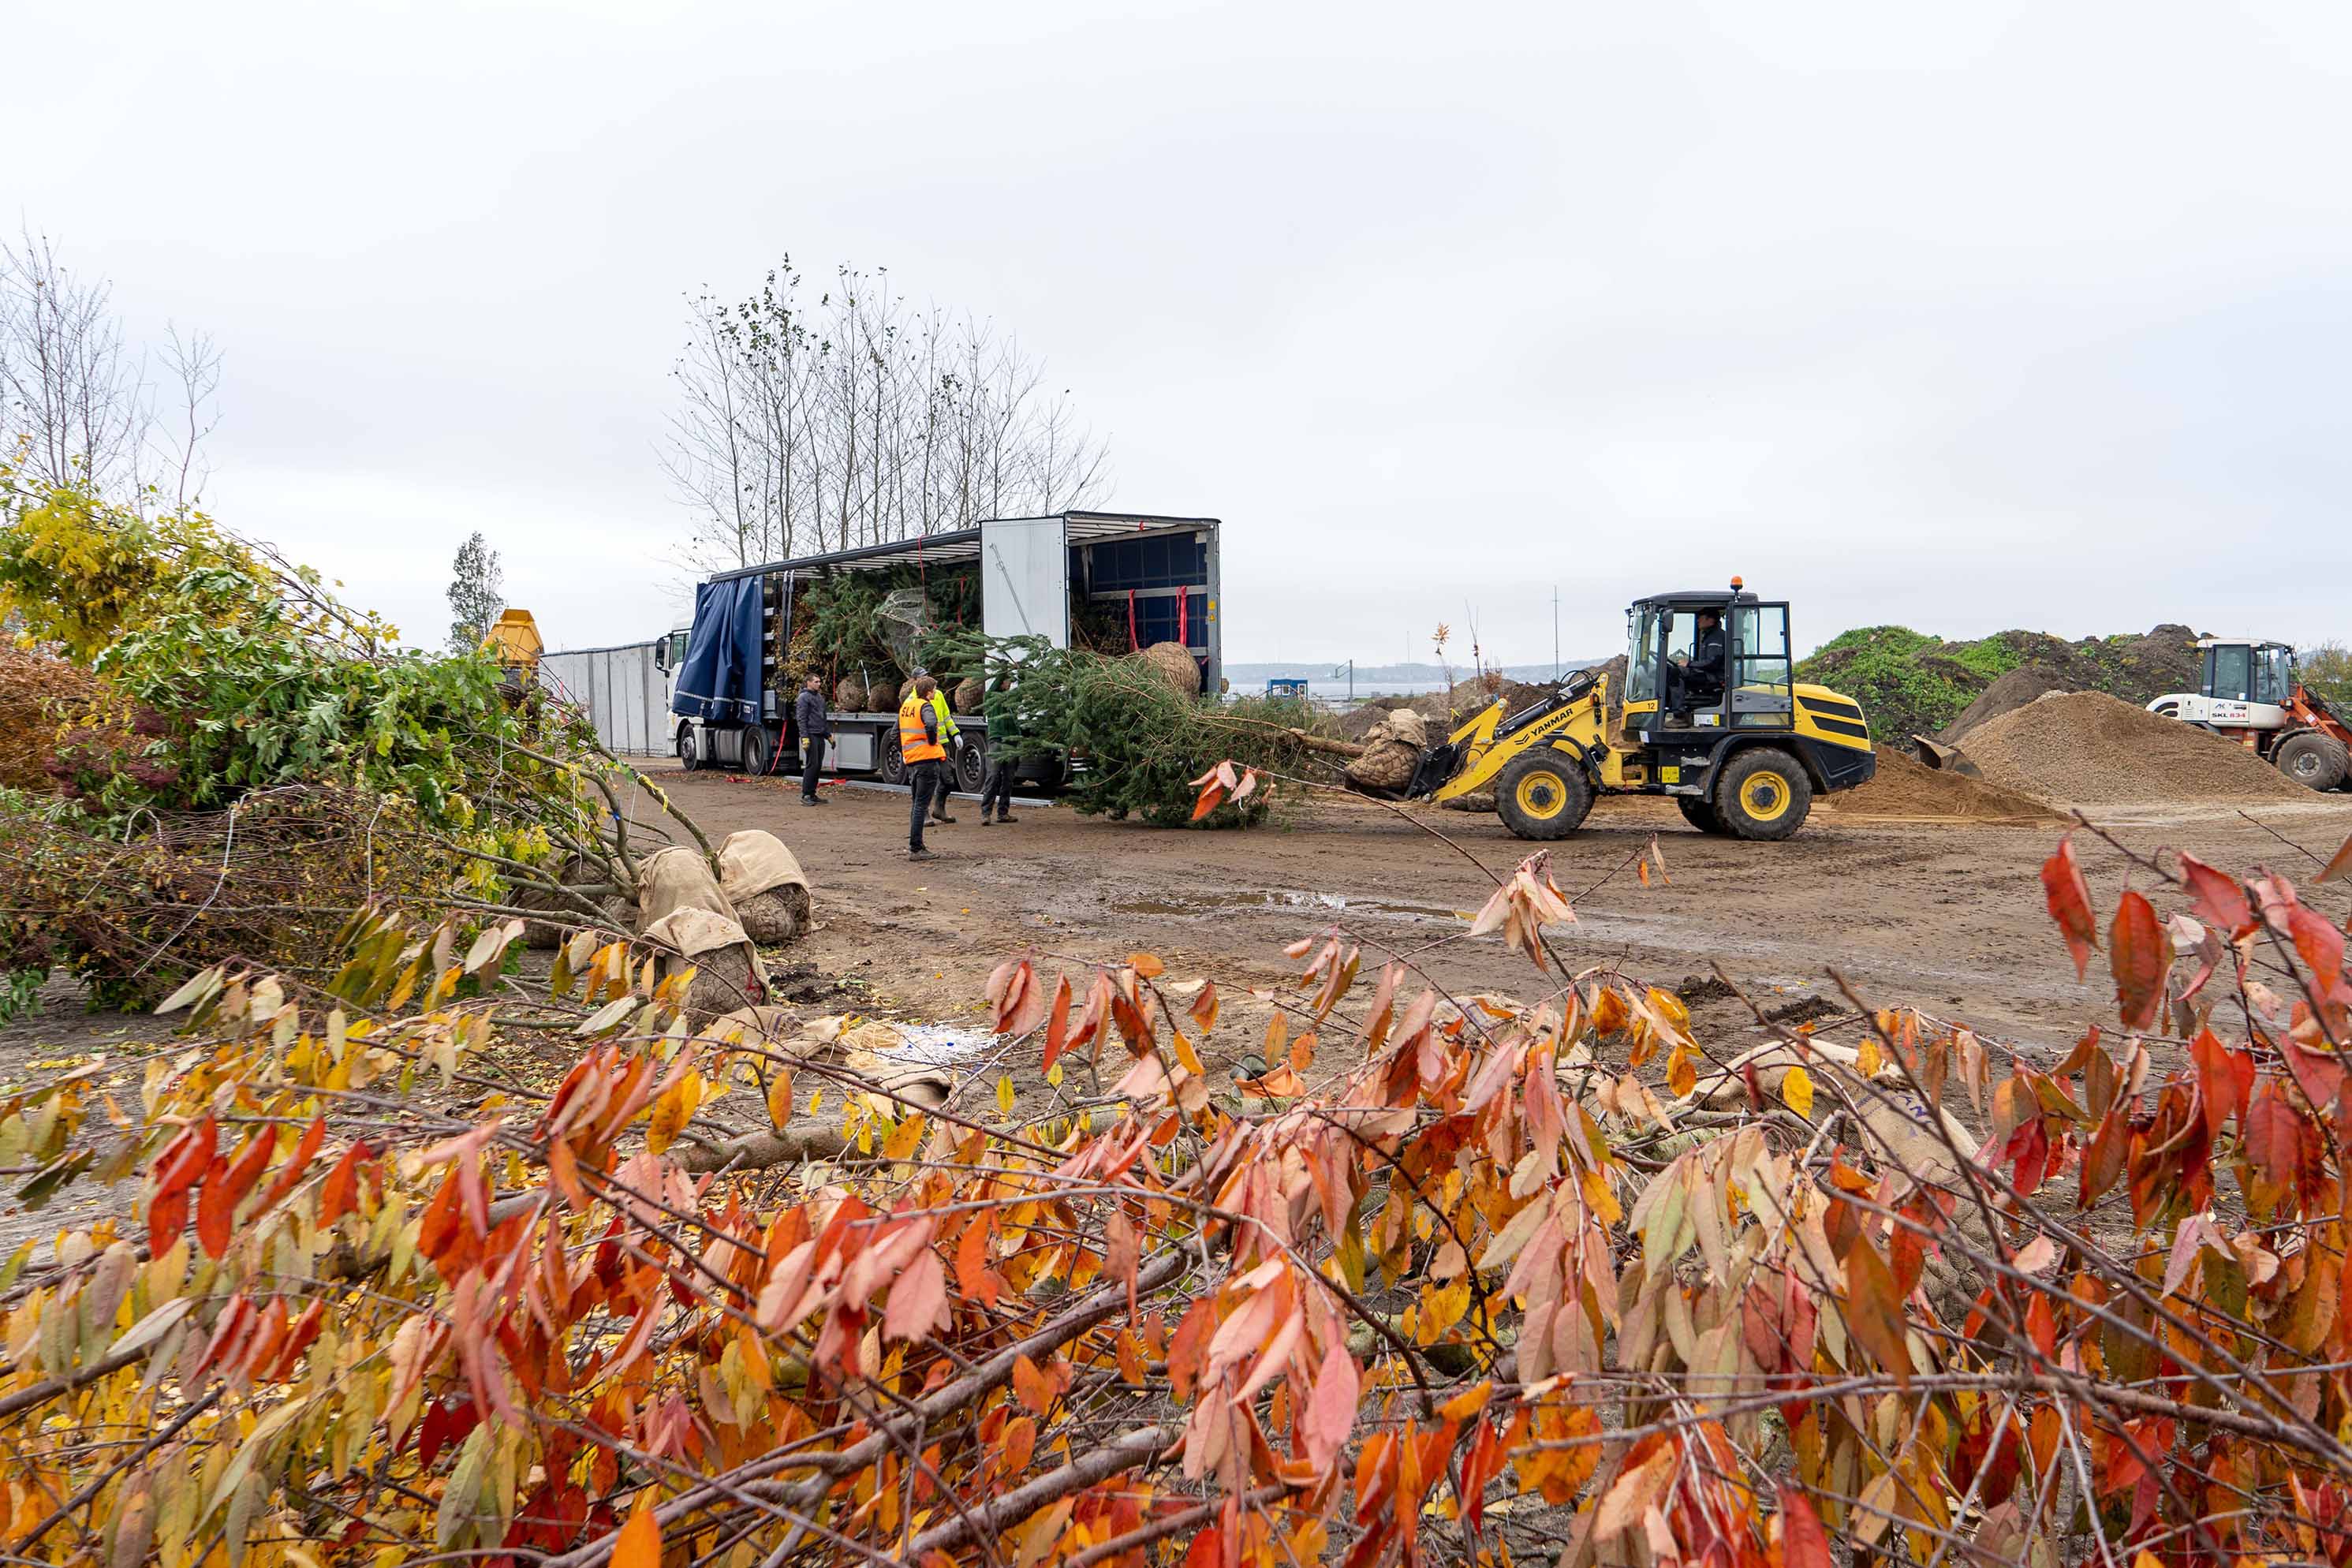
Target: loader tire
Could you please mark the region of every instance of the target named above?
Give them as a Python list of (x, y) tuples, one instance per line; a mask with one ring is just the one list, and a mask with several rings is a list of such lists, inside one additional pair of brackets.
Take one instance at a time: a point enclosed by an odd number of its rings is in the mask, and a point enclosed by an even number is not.
[(1676, 804), (1688, 823), (1701, 832), (1715, 835), (1726, 834), (1727, 829), (1721, 816), (1711, 803), (1702, 797), (1676, 796)]
[(1504, 768), (1496, 784), (1497, 816), (1515, 836), (1532, 840), (1555, 840), (1573, 833), (1589, 813), (1593, 798), (1591, 788), (1576, 761), (1548, 748), (1521, 757)]
[(2344, 783), (2347, 773), (2347, 752), (2343, 743), (2331, 735), (2317, 730), (2304, 730), (2283, 740), (2273, 752), (2274, 763), (2284, 775), (2315, 791), (2331, 791)]
[(1801, 826), (1809, 813), (1813, 788), (1802, 766), (1792, 754), (1777, 747), (1759, 747), (1741, 752), (1724, 766), (1716, 784), (1714, 805), (1730, 836), (1750, 841), (1776, 841), (1788, 838)]

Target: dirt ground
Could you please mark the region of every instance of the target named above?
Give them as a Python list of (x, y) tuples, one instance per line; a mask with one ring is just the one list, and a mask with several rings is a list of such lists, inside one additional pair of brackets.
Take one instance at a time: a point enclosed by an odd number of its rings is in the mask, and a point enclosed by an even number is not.
[[(980, 827), (973, 800), (955, 801), (956, 825), (931, 829), (932, 862), (906, 859), (907, 796), (866, 788), (828, 785), (825, 807), (802, 807), (795, 782), (668, 771), (656, 775), (710, 836), (764, 826), (791, 846), (816, 889), (814, 931), (767, 960), (780, 996), (811, 1013), (850, 1011), (919, 1022), (974, 1025), (989, 971), (1006, 956), (1034, 949), (1045, 971), (1151, 952), (1165, 961), (1171, 981), (1213, 979), (1234, 1008), (1255, 1012), (1248, 989), (1282, 990), (1298, 973), (1284, 946), (1335, 928), (1363, 946), (1367, 976), (1388, 954), (1409, 954), (1450, 990), (1527, 995), (1543, 989), (1525, 959), (1467, 931), (1469, 915), (1536, 846), (1511, 837), (1491, 815), (1392, 810), (1349, 798), (1288, 805), (1272, 825), (1243, 833), (1161, 830), (1081, 816), (1064, 806), (1020, 806), (1015, 825)], [(2045, 910), (2037, 872), (2059, 829), (1869, 820), (1822, 808), (1791, 841), (1757, 846), (1698, 834), (1664, 800), (1603, 800), (1577, 836), (1549, 847), (1551, 872), (1579, 916), (1549, 934), (1570, 964), (1611, 966), (1669, 988), (1707, 979), (1717, 963), (1763, 1007), (1794, 1020), (1846, 1012), (1826, 969), (1834, 963), (1873, 1005), (1909, 1005), (2032, 1053), (2063, 1054), (2088, 1021), (2112, 1022), (2112, 989), (2099, 965), (2079, 984)], [(2264, 865), (2303, 880), (2352, 833), (2352, 803), (2112, 812), (2101, 823), (2144, 854), (2168, 844), (2229, 868)], [(0, 1097), (104, 1053), (116, 1094), (133, 1095), (149, 1058), (173, 1047), (169, 1019), (86, 1013), (71, 983), (55, 981), (39, 1014), (0, 1027)], [(0, 1173), (0, 1254), (130, 1202), (131, 1184), (111, 1193), (82, 1182), (38, 1214), (19, 1213), (7, 1195), (24, 1173)], [(999, 1070), (1015, 1078), (1024, 1117), (1051, 1109), (1031, 1050), (994, 1050), (957, 1094), (960, 1107), (980, 1111)], [(1712, 984), (1690, 995), (1696, 1033), (1732, 1050), (1752, 1042), (1748, 1008)], [(2116, 852), (2084, 834), (2077, 847), (2097, 901), (2110, 903), (2126, 868)], [(1207, 1053), (1213, 1070), (1254, 1042), (1248, 1029), (1225, 1027)], [(1655, 835), (1666, 872), (1644, 887), (1633, 867)], [(514, 1066), (560, 1077), (561, 1059)]]
[[(1297, 973), (1281, 950), (1299, 937), (1337, 927), (1364, 944), (1367, 972), (1382, 952), (1412, 952), (1452, 987), (1522, 994), (1535, 988), (1529, 965), (1494, 938), (1468, 939), (1467, 921), (1502, 876), (1539, 847), (1511, 837), (1493, 816), (1433, 810), (1405, 816), (1356, 800), (1318, 801), (1260, 830), (1221, 833), (1156, 829), (1081, 816), (1066, 807), (1017, 808), (1014, 825), (978, 826), (975, 801), (956, 801), (957, 825), (930, 829), (934, 861), (906, 859), (907, 796), (866, 788), (828, 786), (825, 807), (802, 807), (794, 782), (671, 773), (675, 799), (713, 834), (765, 826), (790, 844), (816, 888), (818, 928), (791, 956), (869, 987), (877, 1001), (916, 1016), (950, 1018), (973, 1011), (991, 967), (1024, 948), (1067, 961), (1111, 961), (1140, 948), (1160, 955), (1173, 976), (1213, 978), (1222, 989), (1281, 985)], [(1874, 1005), (1910, 1004), (2007, 1042), (2069, 1047), (2082, 1023), (2112, 1014), (2112, 987), (2099, 971), (2079, 984), (2044, 909), (2038, 874), (2059, 830), (1860, 820), (1822, 809), (1790, 842), (1756, 845), (1701, 835), (1663, 800), (1603, 799), (1579, 834), (1550, 847), (1552, 876), (1572, 900), (1579, 921), (1550, 934), (1571, 964), (1611, 964), (1671, 987), (1717, 964), (1769, 1007), (1837, 995), (1824, 971), (1835, 963)], [(2352, 833), (2352, 804), (2315, 803), (2194, 812), (2116, 811), (2102, 823), (2143, 853), (2168, 844), (2225, 867), (2265, 866), (2305, 879)], [(2112, 900), (2126, 865), (2106, 845), (2083, 834), (2077, 848), (2095, 894)], [(1643, 887), (1632, 864), (1655, 834), (1667, 877)], [(1740, 1003), (1722, 1000), (1697, 1016), (1729, 1026), (1751, 1021)]]

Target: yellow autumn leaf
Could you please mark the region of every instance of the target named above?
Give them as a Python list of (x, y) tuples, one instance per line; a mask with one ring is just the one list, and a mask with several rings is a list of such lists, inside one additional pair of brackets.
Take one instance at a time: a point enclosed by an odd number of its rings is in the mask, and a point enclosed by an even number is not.
[(1885, 1061), (1875, 1034), (1865, 1034), (1861, 1042), (1857, 1055), (1856, 1071), (1865, 1079), (1874, 1077)]
[(1787, 1074), (1782, 1085), (1781, 1095), (1786, 1104), (1800, 1116), (1810, 1120), (1813, 1098), (1813, 1086), (1809, 1074), (1802, 1067), (1792, 1067)]
[(1011, 1116), (1014, 1103), (1014, 1091), (1009, 1076), (1001, 1076), (997, 1082), (995, 1092), (996, 1101), (1002, 1114)]
[(765, 1101), (772, 1124), (780, 1131), (792, 1120), (793, 1080), (790, 1072), (779, 1072), (771, 1079)]
[(689, 1121), (699, 1103), (702, 1079), (698, 1070), (688, 1070), (677, 1083), (656, 1100), (646, 1139), (647, 1151), (656, 1153), (663, 1152), (672, 1143)]
[(1696, 1074), (1687, 1051), (1678, 1043), (1671, 1053), (1667, 1069), (1667, 1082), (1670, 1091), (1676, 1097), (1686, 1097), (1696, 1089)]

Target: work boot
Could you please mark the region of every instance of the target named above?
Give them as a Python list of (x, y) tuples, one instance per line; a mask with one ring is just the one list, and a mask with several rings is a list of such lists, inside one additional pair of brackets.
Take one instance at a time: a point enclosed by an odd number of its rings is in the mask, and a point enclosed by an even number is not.
[(957, 821), (956, 817), (941, 813), (934, 815), (929, 820), (934, 823), (940, 824), (952, 825)]
[(979, 820), (978, 826), (991, 826), (992, 820), (990, 816), (984, 814)]
[(923, 847), (909, 848), (908, 858), (911, 860), (929, 860), (936, 858), (934, 853)]
[(995, 820), (1001, 824), (1011, 824), (1016, 821), (1008, 812), (1000, 811)]

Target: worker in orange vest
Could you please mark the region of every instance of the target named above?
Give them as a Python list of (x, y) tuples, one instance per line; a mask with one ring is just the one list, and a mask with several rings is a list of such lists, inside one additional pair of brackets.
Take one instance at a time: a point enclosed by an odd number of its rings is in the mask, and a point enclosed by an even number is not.
[(913, 860), (933, 858), (923, 843), (923, 830), (934, 795), (944, 796), (947, 789), (946, 766), (940, 716), (931, 700), (937, 690), (936, 681), (927, 674), (918, 676), (898, 713), (899, 745), (912, 795), (908, 853)]

